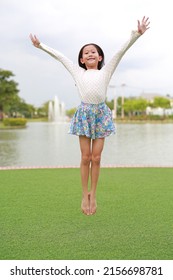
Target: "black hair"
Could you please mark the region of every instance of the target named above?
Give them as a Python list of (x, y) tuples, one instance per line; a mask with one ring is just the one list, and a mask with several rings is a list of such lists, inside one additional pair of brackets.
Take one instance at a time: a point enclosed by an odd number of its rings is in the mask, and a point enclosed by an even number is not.
[(97, 50), (100, 57), (101, 55), (102, 59), (102, 60), (98, 62), (98, 70), (100, 70), (104, 65), (104, 53), (103, 51), (97, 44), (93, 43), (89, 43), (85, 45), (84, 45), (81, 49), (78, 56), (78, 60), (79, 66), (85, 69), (86, 71), (87, 69), (85, 65), (86, 64), (82, 64), (81, 61), (80, 61), (83, 56), (83, 50), (86, 46), (93, 45)]

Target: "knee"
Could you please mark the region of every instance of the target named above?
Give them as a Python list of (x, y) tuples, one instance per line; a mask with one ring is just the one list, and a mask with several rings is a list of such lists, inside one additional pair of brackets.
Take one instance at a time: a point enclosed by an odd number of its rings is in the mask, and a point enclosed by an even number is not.
[(85, 165), (89, 165), (91, 160), (91, 159), (90, 155), (82, 155), (81, 160), (82, 164)]
[(101, 155), (92, 155), (92, 163), (98, 165), (100, 165), (101, 159)]

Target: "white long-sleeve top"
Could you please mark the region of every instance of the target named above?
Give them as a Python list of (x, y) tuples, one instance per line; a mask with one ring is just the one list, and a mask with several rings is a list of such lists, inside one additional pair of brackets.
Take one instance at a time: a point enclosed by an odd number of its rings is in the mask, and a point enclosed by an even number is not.
[(86, 70), (73, 62), (61, 53), (49, 47), (42, 43), (40, 44), (39, 48), (46, 52), (63, 64), (72, 76), (78, 89), (79, 94), (82, 102), (92, 104), (97, 104), (105, 102), (107, 91), (108, 86), (111, 78), (116, 68), (123, 56), (126, 52), (140, 36), (141, 34), (136, 31), (132, 31), (131, 36), (127, 42), (123, 46), (112, 58), (112, 59), (99, 70), (90, 69)]

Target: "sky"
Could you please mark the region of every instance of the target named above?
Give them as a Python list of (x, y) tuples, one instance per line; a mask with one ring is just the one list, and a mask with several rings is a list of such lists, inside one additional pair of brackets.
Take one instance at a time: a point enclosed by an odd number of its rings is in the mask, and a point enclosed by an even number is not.
[(29, 38), (29, 33), (36, 34), (41, 42), (61, 52), (76, 64), (79, 51), (84, 44), (92, 42), (100, 45), (105, 54), (105, 63), (112, 57), (130, 37), (131, 31), (137, 29), (137, 19), (141, 20), (144, 15), (150, 18), (150, 29), (135, 42), (125, 55), (118, 66), (110, 82), (107, 94), (108, 101), (115, 96), (138, 96), (142, 93), (150, 93), (173, 96), (173, 80), (172, 76), (173, 70), (172, 21), (172, 9), (171, 0), (122, 0), (118, 1), (112, 0), (26, 0), (0, 0), (0, 68), (6, 70), (12, 71), (14, 75), (13, 79), (18, 83), (19, 95), (28, 103), (38, 107), (57, 96), (60, 102), (64, 102), (67, 109), (75, 107), (80, 103), (80, 101), (75, 84), (71, 76), (61, 64), (46, 53), (34, 47)]

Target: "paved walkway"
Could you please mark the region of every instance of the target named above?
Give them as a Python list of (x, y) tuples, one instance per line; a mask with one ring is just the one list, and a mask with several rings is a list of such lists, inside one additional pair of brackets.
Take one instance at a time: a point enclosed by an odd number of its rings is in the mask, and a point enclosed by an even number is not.
[[(80, 166), (63, 166), (57, 165), (59, 166), (14, 166), (0, 167), (0, 170), (11, 170), (34, 169), (54, 169), (71, 168), (80, 168)], [(100, 167), (103, 168), (173, 168), (173, 165), (104, 165)]]

